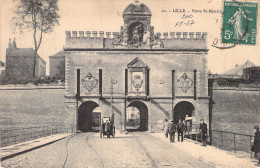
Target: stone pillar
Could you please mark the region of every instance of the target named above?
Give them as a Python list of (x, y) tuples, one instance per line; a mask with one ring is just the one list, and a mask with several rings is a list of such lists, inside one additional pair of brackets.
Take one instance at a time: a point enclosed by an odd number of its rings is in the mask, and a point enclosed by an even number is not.
[(176, 35), (178, 40), (179, 39), (181, 38), (181, 32), (177, 32)]
[(92, 31), (86, 31), (87, 38), (90, 38), (91, 32)]
[(203, 32), (202, 34), (202, 38), (204, 39), (208, 39), (207, 38), (208, 33), (207, 32)]
[(97, 31), (93, 31), (92, 33), (94, 36), (94, 38), (97, 38)]
[(114, 39), (115, 38), (116, 38), (118, 34), (118, 32), (113, 32), (112, 34)]
[(84, 31), (79, 31), (80, 38), (83, 38), (84, 36)]
[(197, 40), (199, 38), (201, 38), (201, 32), (196, 32), (196, 36)]
[(73, 38), (77, 38), (77, 31), (72, 31), (73, 37)]
[(175, 33), (176, 32), (170, 32), (171, 39), (174, 39)]
[[(69, 38), (71, 37), (71, 32), (70, 31), (66, 31), (66, 37)], [(11, 40), (10, 38), (10, 40), (9, 43)]]
[(100, 38), (104, 38), (104, 31), (99, 31)]
[(161, 39), (161, 33), (159, 32), (157, 33), (158, 39)]
[(106, 32), (107, 39), (108, 38), (110, 38), (111, 32)]
[(188, 32), (183, 32), (183, 39), (187, 39)]
[(165, 40), (166, 39), (168, 38), (168, 32), (164, 32), (163, 35)]
[(192, 39), (194, 38), (194, 32), (189, 32), (189, 36), (191, 40)]

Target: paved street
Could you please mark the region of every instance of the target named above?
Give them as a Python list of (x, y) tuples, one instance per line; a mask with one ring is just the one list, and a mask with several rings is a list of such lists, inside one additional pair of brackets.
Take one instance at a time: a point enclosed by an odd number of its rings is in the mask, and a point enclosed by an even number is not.
[[(70, 139), (70, 137), (67, 138), (52, 144), (12, 158), (2, 162), (2, 167), (7, 168), (7, 167), (38, 168), (48, 167), (61, 168), (66, 160), (66, 154), (68, 150), (67, 160), (64, 167), (69, 168), (96, 167), (108, 167), (106, 168), (115, 167), (137, 167), (145, 168), (156, 167), (200, 167), (204, 168), (211, 167), (205, 163), (185, 153), (169, 144), (162, 141), (146, 133), (135, 132), (127, 135), (117, 135), (114, 139), (100, 138), (98, 133), (80, 133)], [(66, 152), (66, 145), (68, 141), (68, 149)]]

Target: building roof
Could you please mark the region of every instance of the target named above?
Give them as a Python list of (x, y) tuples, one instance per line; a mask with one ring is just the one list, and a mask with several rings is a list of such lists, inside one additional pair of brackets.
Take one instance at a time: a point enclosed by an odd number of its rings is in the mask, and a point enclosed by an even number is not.
[(65, 57), (65, 51), (63, 49), (61, 50), (55, 54), (49, 57)]
[(243, 64), (234, 66), (236, 67), (222, 73), (220, 74), (223, 75), (242, 75), (243, 73), (243, 69), (254, 66), (256, 65), (254, 64), (249, 60), (248, 60)]
[[(19, 57), (30, 56), (34, 56), (34, 49), (32, 48), (18, 48), (11, 50), (8, 54), (8, 56)], [(39, 57), (45, 64), (45, 62), (37, 53), (37, 57)]]
[(16, 48), (18, 49), (11, 50), (9, 54), (7, 55), (10, 56), (33, 56), (34, 54), (34, 49), (30, 48)]

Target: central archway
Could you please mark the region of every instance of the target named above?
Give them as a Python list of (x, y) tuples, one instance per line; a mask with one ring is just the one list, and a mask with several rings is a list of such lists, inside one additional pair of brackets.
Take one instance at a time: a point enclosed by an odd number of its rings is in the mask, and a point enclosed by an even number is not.
[[(93, 131), (93, 127), (99, 127), (100, 119), (100, 111), (97, 111), (97, 108), (100, 106), (95, 102), (91, 101), (87, 101), (83, 103), (82, 103), (79, 108), (78, 111), (78, 129), (83, 132)], [(96, 113), (93, 113), (94, 112)]]
[(185, 120), (186, 115), (188, 115), (188, 117), (192, 117), (192, 114), (194, 117), (194, 113), (193, 115), (195, 109), (192, 103), (191, 103), (187, 101), (182, 101), (180, 102), (175, 105), (173, 113), (174, 113), (173, 116), (174, 123), (178, 123), (179, 119)]
[(136, 115), (140, 115), (135, 117), (137, 119), (137, 123), (140, 125), (138, 129), (136, 130), (141, 131), (147, 131), (148, 129), (148, 109), (144, 102), (138, 101), (135, 101), (131, 102), (128, 106), (128, 108), (131, 107), (135, 109), (135, 108), (139, 111), (134, 114)]

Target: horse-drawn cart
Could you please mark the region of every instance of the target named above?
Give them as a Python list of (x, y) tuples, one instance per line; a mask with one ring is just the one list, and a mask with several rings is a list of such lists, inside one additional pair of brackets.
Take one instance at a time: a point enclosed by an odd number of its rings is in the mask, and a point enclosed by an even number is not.
[(102, 123), (101, 122), (100, 134), (100, 138), (104, 137), (104, 135), (107, 135), (107, 138), (110, 138), (110, 135), (112, 135), (114, 139), (115, 135), (115, 131), (114, 120), (113, 114), (111, 120), (110, 117), (103, 117), (101, 121)]

